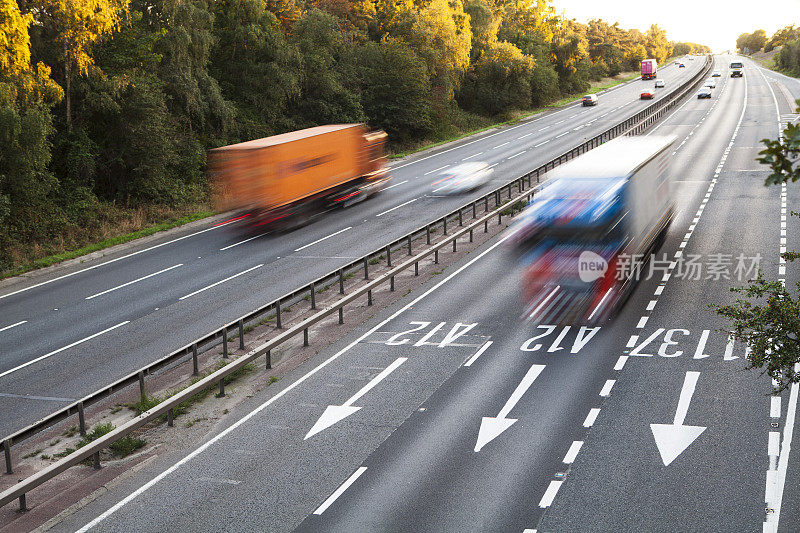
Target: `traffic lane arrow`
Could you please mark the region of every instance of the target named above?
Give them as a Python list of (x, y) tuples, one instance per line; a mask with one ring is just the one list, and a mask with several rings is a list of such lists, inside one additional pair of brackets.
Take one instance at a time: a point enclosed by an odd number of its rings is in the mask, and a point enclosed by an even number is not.
[(517, 421), (517, 419), (510, 419), (506, 417), (545, 368), (545, 365), (534, 364), (529, 369), (523, 378), (496, 417), (483, 417), (474, 451), (478, 452), (486, 445), (502, 433)]
[(306, 440), (320, 432), (328, 428), (359, 410), (361, 407), (351, 405), (354, 403), (392, 373), (397, 368), (407, 360), (407, 357), (399, 357), (391, 364), (370, 381), (342, 405), (329, 405), (303, 439)]
[(695, 371), (687, 371), (681, 391), (675, 416), (672, 424), (651, 424), (651, 429), (664, 465), (667, 466), (672, 462), (702, 434), (706, 427), (683, 425), (700, 373)]

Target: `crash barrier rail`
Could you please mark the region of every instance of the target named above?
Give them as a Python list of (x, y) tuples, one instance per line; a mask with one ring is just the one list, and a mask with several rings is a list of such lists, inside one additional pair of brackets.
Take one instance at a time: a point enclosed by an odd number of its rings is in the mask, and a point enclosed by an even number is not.
[[(244, 329), (246, 324), (258, 320), (269, 312), (275, 317), (277, 329), (282, 330), (281, 309), (309, 296), (312, 309), (316, 309), (317, 287), (338, 283), (341, 299), (218, 370), (199, 380), (128, 422), (0, 493), (0, 507), (18, 498), (21, 510), (26, 509), (26, 493), (69, 468), (92, 457), (96, 468), (100, 468), (100, 451), (144, 425), (167, 413), (168, 425), (172, 425), (174, 407), (217, 383), (224, 396), (224, 379), (258, 357), (265, 356), (266, 368), (271, 368), (271, 350), (302, 333), (304, 346), (309, 346), (309, 328), (334, 312), (339, 313), (339, 323), (344, 323), (344, 306), (365, 295), (372, 306), (372, 289), (388, 282), (393, 292), (396, 274), (412, 267), (418, 276), (419, 262), (432, 254), (437, 264), (439, 250), (450, 243), (456, 251), (458, 238), (468, 234), (472, 243), (474, 230), (482, 224), (488, 232), (488, 223), (496, 216), (501, 224), (503, 212), (509, 208), (509, 200), (529, 202), (533, 194), (542, 175), (559, 165), (584, 153), (615, 137), (641, 131), (670, 109), (706, 75), (711, 67), (711, 57), (707, 55), (706, 64), (698, 73), (665, 97), (625, 120), (531, 171), (442, 217), (420, 227), (404, 236), (281, 297), (107, 386), (4, 438), (3, 445), (7, 474), (13, 474), (11, 451), (12, 446), (77, 413), (81, 435), (86, 433), (84, 410), (89, 406), (129, 385), (138, 384), (142, 398), (146, 395), (146, 376), (170, 365), (192, 360), (192, 375), (199, 375), (198, 352), (222, 343), (224, 360), (228, 358), (228, 336), (232, 330), (238, 330), (239, 348), (244, 349)], [(346, 296), (343, 282), (348, 274), (363, 271), (367, 283)], [(390, 270), (369, 281), (369, 266), (376, 258), (385, 259)], [(392, 268), (392, 254), (405, 251), (411, 258)], [(413, 242), (423, 238), (429, 247), (414, 257), (412, 251)], [(431, 243), (431, 235), (441, 227), (444, 238), (436, 243)], [(464, 228), (464, 213), (471, 214), (473, 222)], [(448, 235), (448, 222), (462, 228)], [(478, 208), (483, 208), (484, 215), (478, 219)]]

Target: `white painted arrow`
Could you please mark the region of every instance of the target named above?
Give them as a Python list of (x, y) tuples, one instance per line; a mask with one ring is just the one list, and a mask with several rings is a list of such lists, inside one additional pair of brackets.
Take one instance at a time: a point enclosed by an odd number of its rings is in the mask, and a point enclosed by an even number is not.
[(304, 438), (305, 440), (335, 424), (340, 421), (358, 411), (361, 407), (351, 405), (373, 388), (408, 359), (405, 357), (400, 357), (370, 381), (342, 405), (329, 405)]
[(651, 429), (663, 462), (666, 467), (702, 434), (707, 427), (683, 425), (700, 373), (693, 371), (687, 371), (680, 395), (677, 410), (672, 424), (651, 424)]
[(517, 419), (506, 418), (509, 413), (519, 401), (534, 381), (544, 369), (545, 365), (534, 364), (527, 372), (499, 413), (497, 417), (483, 417), (474, 451), (478, 452), (486, 445), (502, 433), (517, 421)]

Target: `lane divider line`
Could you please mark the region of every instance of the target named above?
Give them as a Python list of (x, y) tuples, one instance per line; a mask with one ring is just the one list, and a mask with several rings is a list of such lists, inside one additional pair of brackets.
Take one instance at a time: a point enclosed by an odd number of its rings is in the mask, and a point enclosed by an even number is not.
[(210, 285), (203, 288), (197, 290), (189, 294), (179, 298), (179, 300), (183, 300), (205, 291), (247, 273), (263, 266), (265, 264), (260, 264), (238, 273), (216, 282)]
[(353, 228), (351, 227), (347, 227), (338, 231), (316, 240), (312, 242), (298, 248), (293, 251), (298, 252), (311, 246), (323, 241), (340, 234)]
[(13, 324), (0, 328), (0, 332), (5, 331), (20, 325), (27, 323), (27, 320), (23, 320)]
[(89, 300), (94, 298), (111, 292), (131, 285), (150, 278), (163, 273), (183, 266), (183, 263), (172, 266), (150, 274), (128, 282), (106, 290), (86, 297), (85, 300)]
[(415, 198), (411, 200), (394, 207), (387, 210), (378, 214), (376, 214), (376, 217), (380, 217), (386, 214), (402, 207), (410, 204), (418, 200), (420, 198)]
[(321, 504), (312, 514), (320, 515), (329, 507), (367, 470), (367, 467), (361, 466), (354, 473)]

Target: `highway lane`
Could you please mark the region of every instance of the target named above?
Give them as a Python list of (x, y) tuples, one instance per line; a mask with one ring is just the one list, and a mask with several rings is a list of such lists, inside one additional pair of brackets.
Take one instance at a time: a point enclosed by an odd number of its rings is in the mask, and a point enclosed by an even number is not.
[[(167, 244), (121, 259), (109, 264), (20, 292), (26, 286), (8, 285), (0, 294), (4, 320), (0, 327), (19, 323), (3, 332), (6, 345), (0, 365), (0, 383), (9, 396), (0, 398), (0, 408), (9, 414), (0, 423), (0, 433), (5, 434), (50, 412), (65, 401), (30, 398), (77, 398), (188, 342), (268, 301), (420, 225), (420, 218), (433, 219), (465, 202), (465, 197), (439, 198), (429, 193), (438, 168), (476, 154), (494, 163), (497, 179), (508, 179), (536, 166), (648, 104), (635, 98), (643, 81), (635, 81), (601, 96), (601, 106), (584, 109), (575, 106), (496, 132), (396, 165), (391, 189), (353, 209), (329, 213), (302, 230), (279, 236), (267, 235), (247, 242), (224, 226), (207, 228), (180, 240), (157, 240), (147, 246)], [(697, 60), (686, 69), (664, 68), (664, 77), (671, 85), (689, 76), (702, 62)], [(574, 132), (579, 117), (591, 123)]]
[[(779, 417), (772, 417), (768, 382), (753, 372), (740, 372), (745, 347), (728, 344), (720, 322), (704, 306), (710, 301), (729, 302), (728, 279), (663, 279), (660, 272), (641, 283), (618, 318), (596, 330), (534, 327), (519, 324), (518, 272), (496, 242), (436, 285), (418, 291), (282, 380), (281, 387), (241, 407), (247, 418), (191, 454), (177, 452), (134, 479), (114, 488), (63, 524), (75, 529), (102, 515), (96, 530), (183, 530), (256, 527), (272, 530), (348, 531), (357, 530), (587, 530), (604, 531), (707, 530), (710, 523), (722, 530), (753, 531), (762, 529), (764, 482), (769, 462), (771, 422), (782, 424), (791, 403), (784, 394)], [(662, 251), (668, 254), (762, 253), (765, 273), (774, 276), (778, 267), (780, 191), (763, 187), (763, 172), (750, 161), (760, 137), (776, 133), (776, 117), (767, 85), (748, 75), (748, 81), (725, 79), (711, 101), (689, 100), (658, 129), (680, 136), (675, 161), (677, 215)], [(708, 429), (666, 466), (649, 427), (679, 419)], [(491, 438), (480, 439), (483, 417), (517, 420)], [(796, 514), (783, 514), (785, 527), (796, 531)], [(343, 409), (347, 416), (337, 421), (326, 415)], [(677, 397), (686, 389), (683, 416)], [(161, 471), (161, 477), (128, 496)]]

